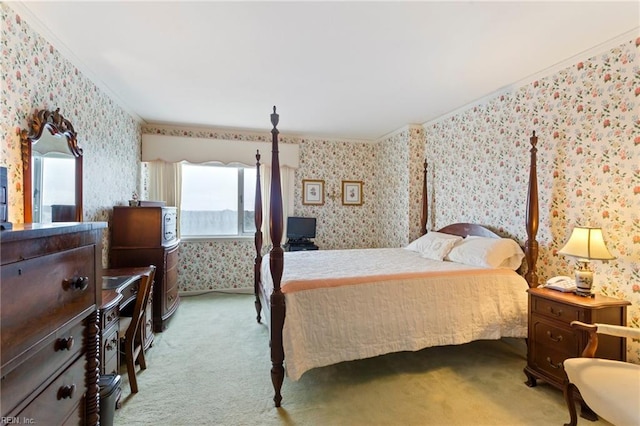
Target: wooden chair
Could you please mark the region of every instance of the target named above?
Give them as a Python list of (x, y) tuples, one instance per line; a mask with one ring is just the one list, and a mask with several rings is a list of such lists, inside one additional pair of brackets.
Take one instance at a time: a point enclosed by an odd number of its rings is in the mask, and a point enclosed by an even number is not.
[(568, 378), (564, 388), (564, 395), (570, 414), (570, 422), (564, 426), (576, 426), (577, 420), (574, 392), (577, 388), (584, 401), (593, 412), (615, 425), (640, 425), (640, 365), (630, 363), (622, 361), (594, 358), (598, 343), (597, 334), (613, 335), (618, 337), (640, 339), (640, 329), (606, 324), (587, 324), (577, 321), (572, 321), (571, 326), (589, 333), (589, 340), (581, 358), (571, 358), (564, 361), (564, 368)]
[(141, 371), (146, 369), (146, 362), (144, 352), (143, 329), (145, 325), (143, 321), (144, 312), (151, 296), (156, 267), (152, 265), (145, 271), (141, 275), (141, 277), (133, 313), (131, 317), (124, 316), (120, 318), (120, 325), (119, 334), (127, 368), (127, 372), (131, 389), (131, 393), (137, 393), (138, 390), (135, 367), (136, 361), (140, 366)]

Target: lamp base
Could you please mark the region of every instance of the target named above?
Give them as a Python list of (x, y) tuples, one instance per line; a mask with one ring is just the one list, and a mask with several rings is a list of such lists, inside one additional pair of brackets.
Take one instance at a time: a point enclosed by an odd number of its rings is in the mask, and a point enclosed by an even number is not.
[(581, 296), (590, 297), (592, 296), (591, 290), (593, 282), (593, 272), (587, 269), (575, 269), (576, 294)]

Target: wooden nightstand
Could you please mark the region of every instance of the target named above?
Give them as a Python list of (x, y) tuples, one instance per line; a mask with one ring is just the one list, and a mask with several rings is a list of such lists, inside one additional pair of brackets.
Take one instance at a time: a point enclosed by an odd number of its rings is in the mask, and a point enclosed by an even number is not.
[[(575, 330), (570, 327), (571, 321), (577, 320), (589, 323), (604, 323), (618, 325), (626, 325), (626, 308), (630, 302), (597, 294), (593, 297), (584, 297), (543, 288), (533, 288), (528, 290), (529, 296), (528, 335), (528, 346), (527, 365), (524, 370), (528, 379), (525, 383), (531, 387), (536, 386), (538, 378), (554, 386), (561, 389), (566, 378), (563, 365), (565, 359), (580, 356), (588, 340), (588, 333)], [(626, 361), (626, 339), (601, 334), (596, 357)]]

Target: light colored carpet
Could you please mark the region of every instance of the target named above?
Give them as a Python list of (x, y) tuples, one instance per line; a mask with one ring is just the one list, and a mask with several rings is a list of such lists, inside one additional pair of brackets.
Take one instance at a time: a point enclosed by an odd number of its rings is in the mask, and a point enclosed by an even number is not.
[[(147, 370), (138, 373), (139, 393), (130, 395), (126, 369), (122, 369), (123, 407), (116, 411), (115, 425), (456, 425), (562, 425), (569, 417), (560, 391), (542, 383), (532, 389), (525, 385), (526, 348), (522, 339), (474, 342), (466, 345), (431, 348), (416, 352), (398, 353), (311, 370), (295, 383), (285, 378), (282, 390), (283, 406), (277, 410), (273, 405), (267, 327), (256, 323), (252, 295), (210, 293), (204, 295), (184, 297), (175, 316), (164, 333), (156, 334), (154, 345), (147, 353)], [(579, 425), (608, 426), (603, 420), (594, 423), (579, 418)]]

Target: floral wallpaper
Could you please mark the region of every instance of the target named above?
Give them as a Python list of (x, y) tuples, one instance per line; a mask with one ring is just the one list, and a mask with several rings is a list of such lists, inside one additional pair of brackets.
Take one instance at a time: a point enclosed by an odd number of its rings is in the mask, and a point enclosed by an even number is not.
[[(574, 261), (557, 254), (576, 225), (602, 227), (608, 247), (617, 259), (608, 262), (594, 261), (590, 263), (595, 273), (594, 291), (632, 302), (628, 310), (628, 324), (640, 328), (640, 117), (640, 37), (590, 58), (585, 58), (560, 71), (489, 99), (468, 109), (425, 125), (427, 156), (434, 178), (430, 184), (432, 217), (434, 228), (458, 221), (476, 222), (492, 226), (524, 243), (525, 239), (526, 187), (529, 171), (529, 139), (533, 130), (538, 136), (539, 231), (537, 236), (540, 246), (538, 273), (541, 282), (555, 275), (572, 275)], [(640, 363), (640, 343), (628, 342), (629, 359)]]
[[(0, 40), (2, 52), (0, 59), (0, 70), (2, 81), (0, 104), (2, 110), (0, 118), (0, 136), (2, 140), (2, 154), (0, 164), (8, 169), (9, 222), (23, 223), (23, 181), (20, 142), (17, 131), (28, 127), (28, 118), (39, 109), (55, 110), (60, 107), (60, 113), (72, 123), (77, 133), (78, 143), (84, 149), (83, 162), (83, 214), (86, 221), (108, 221), (112, 206), (125, 203), (137, 188), (140, 158), (140, 125), (85, 76), (52, 45), (29, 27), (27, 23), (3, 2), (0, 6)], [(107, 267), (108, 231), (103, 238), (103, 264)]]
[[(296, 171), (295, 188), (294, 214), (304, 216), (312, 216), (317, 218), (317, 233), (316, 244), (322, 249), (357, 248), (370, 248), (379, 246), (379, 228), (377, 208), (379, 173), (377, 145), (369, 142), (338, 141), (311, 139), (302, 139), (300, 146), (300, 168)], [(302, 205), (302, 179), (319, 179), (325, 181), (325, 204), (321, 206)], [(363, 206), (342, 205), (342, 180), (359, 181), (363, 182)]]
[[(592, 263), (596, 276), (595, 291), (631, 301), (627, 323), (640, 328), (640, 119), (638, 114), (640, 91), (640, 39), (633, 40), (589, 58), (585, 57), (565, 69), (494, 96), (478, 104), (422, 126), (411, 124), (375, 142), (281, 137), (283, 143), (300, 143), (301, 164), (296, 173), (294, 214), (318, 217), (318, 244), (323, 248), (402, 246), (418, 236), (421, 211), (422, 172), (425, 155), (429, 165), (429, 230), (460, 221), (484, 223), (523, 242), (531, 131), (538, 134), (538, 173), (540, 200), (539, 254), (538, 271), (541, 281), (558, 274), (571, 273), (573, 262), (556, 254), (575, 225), (601, 226), (615, 261)], [(146, 194), (145, 167), (140, 165), (140, 134), (153, 132), (235, 140), (271, 140), (267, 125), (264, 134), (244, 132), (142, 126), (72, 64), (5, 3), (0, 3), (0, 72), (2, 77), (0, 127), (2, 150), (0, 164), (9, 170), (9, 220), (18, 224), (23, 218), (22, 166), (17, 131), (27, 126), (28, 117), (39, 109), (59, 109), (73, 124), (84, 152), (84, 216), (87, 221), (109, 221), (112, 206), (125, 204), (133, 192)], [(179, 291), (203, 291), (215, 289), (243, 289), (252, 288), (253, 240), (182, 243), (180, 251)], [(325, 205), (302, 206), (301, 185), (303, 179), (325, 180)], [(364, 206), (341, 206), (341, 180), (363, 181)], [(640, 361), (640, 343), (629, 343), (630, 360)], [(107, 266), (108, 232), (104, 235), (103, 263)]]
[[(379, 247), (379, 224), (376, 213), (377, 201), (377, 145), (370, 142), (296, 138), (280, 135), (278, 140), (282, 143), (296, 143), (300, 145), (300, 167), (295, 173), (294, 204), (294, 215), (317, 217), (317, 237), (314, 241), (322, 249), (365, 247)], [(179, 266), (178, 283), (180, 291), (191, 292), (214, 290), (245, 289), (253, 288), (253, 264), (255, 256), (253, 239), (240, 239), (233, 241), (224, 240), (206, 241), (182, 241), (179, 251)], [(271, 141), (270, 128), (262, 133), (220, 131), (213, 129), (201, 129), (146, 125), (142, 129), (143, 133), (219, 139), (234, 141)], [(302, 205), (302, 179), (325, 180), (325, 204), (321, 206)], [(363, 206), (343, 206), (341, 202), (341, 180), (357, 180), (363, 182)], [(143, 193), (146, 189), (143, 183)], [(145, 178), (143, 169), (143, 182)]]
[(379, 215), (379, 232), (378, 247), (399, 247), (404, 246), (421, 235), (420, 226), (422, 211), (423, 163), (425, 159), (424, 144), (424, 131), (421, 126), (410, 125), (380, 140), (375, 148), (378, 153), (377, 171), (378, 175), (379, 196), (377, 200)]

